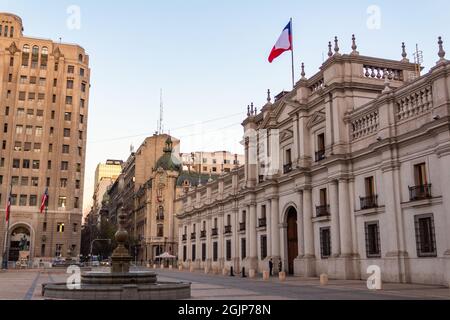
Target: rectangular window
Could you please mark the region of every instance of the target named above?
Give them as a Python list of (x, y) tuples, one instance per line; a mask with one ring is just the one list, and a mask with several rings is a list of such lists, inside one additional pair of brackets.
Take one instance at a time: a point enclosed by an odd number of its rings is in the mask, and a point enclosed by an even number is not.
[(24, 145), (24, 151), (27, 152), (31, 151), (32, 146), (31, 142), (25, 142)]
[(63, 248), (63, 244), (56, 244), (55, 256), (58, 257), (62, 256)]
[(62, 162), (61, 163), (61, 170), (64, 171), (68, 171), (69, 163), (65, 161), (64, 161)]
[(72, 80), (67, 80), (67, 89), (73, 89), (74, 81)]
[(85, 100), (84, 99), (80, 99), (80, 108), (84, 108), (85, 104)]
[(216, 262), (218, 261), (218, 244), (217, 242), (213, 242), (213, 261)]
[(68, 145), (63, 145), (62, 152), (64, 154), (69, 154), (70, 152), (70, 146)]
[(365, 179), (365, 188), (366, 196), (369, 197), (373, 196), (375, 195), (374, 182), (374, 177), (368, 177), (366, 178)]
[(65, 112), (64, 116), (64, 120), (67, 121), (71, 121), (71, 113), (69, 112)]
[(206, 260), (206, 243), (202, 243), (202, 261), (205, 262)]
[(33, 92), (29, 92), (28, 95), (28, 100), (30, 101), (34, 101), (36, 98), (36, 94)]
[(11, 204), (12, 206), (16, 206), (17, 204), (17, 196), (16, 194), (12, 194), (11, 197)]
[(29, 201), (29, 205), (30, 207), (34, 207), (37, 206), (37, 195), (30, 195)]
[(14, 151), (18, 152), (22, 151), (22, 142), (17, 142), (16, 140), (14, 147)]
[(13, 166), (11, 166), (15, 169), (20, 169), (20, 160), (18, 159), (13, 159)]
[(232, 255), (232, 249), (231, 244), (232, 246), (231, 240), (227, 240), (226, 243), (226, 259), (227, 261), (231, 261)]
[(73, 101), (73, 97), (71, 96), (66, 96), (66, 104), (68, 105), (72, 105)]
[(79, 224), (75, 223), (73, 225), (73, 233), (77, 233), (78, 231), (78, 225)]
[(186, 262), (187, 258), (187, 246), (183, 246), (183, 262)]
[(38, 187), (39, 185), (39, 178), (37, 177), (32, 177), (31, 180), (31, 186), (34, 187)]
[(58, 79), (54, 78), (53, 83), (53, 87), (57, 87), (57, 80)]
[(32, 169), (37, 170), (41, 169), (40, 168), (40, 161), (38, 160), (33, 160), (32, 165)]
[(71, 129), (65, 128), (64, 131), (64, 137), (69, 138), (70, 138), (71, 133), (70, 130)]
[(327, 189), (321, 189), (320, 192), (320, 204), (321, 206), (325, 206), (328, 205), (327, 194)]
[(415, 217), (415, 222), (417, 250), (418, 257), (437, 257), (436, 239), (435, 232), (434, 218), (432, 214), (426, 215), (419, 215)]
[(241, 240), (241, 260), (246, 259), (247, 255), (246, 257), (246, 240), (247, 239), (243, 238)]
[(27, 195), (20, 195), (19, 202), (19, 206), (27, 206), (27, 197), (28, 199)]
[(34, 152), (38, 153), (41, 152), (41, 143), (35, 143), (34, 146)]
[(41, 137), (43, 134), (43, 128), (41, 127), (36, 127), (35, 132), (35, 136), (37, 137)]
[(68, 67), (68, 72), (69, 74), (73, 74), (74, 72), (74, 66), (70, 65)]
[(426, 173), (426, 166), (425, 162), (414, 166), (415, 182), (416, 186), (424, 186), (428, 184), (427, 174)]
[(330, 228), (322, 228), (321, 227), (320, 232), (320, 233), (321, 255), (322, 259), (328, 259), (331, 255), (331, 232)]
[(33, 135), (33, 127), (28, 125), (27, 127), (26, 125), (26, 129), (25, 134), (29, 136)]
[(17, 125), (16, 128), (16, 135), (21, 135), (23, 132), (23, 126), (21, 125)]
[(261, 260), (263, 260), (267, 258), (267, 237), (268, 236), (264, 235), (260, 237)]
[(86, 83), (83, 82), (81, 85), (81, 90), (84, 94), (86, 91)]
[(379, 226), (379, 222), (367, 222), (365, 225), (366, 248), (366, 253), (368, 258), (381, 258), (380, 237)]
[(19, 178), (18, 176), (14, 176), (11, 178), (11, 182), (13, 186), (17, 186), (19, 182)]
[(80, 68), (80, 76), (83, 77), (84, 77), (85, 74), (85, 70), (82, 68)]
[(67, 184), (68, 180), (66, 178), (62, 178), (61, 180), (60, 178), (60, 187), (63, 188), (67, 188)]
[(21, 177), (21, 186), (28, 186), (29, 184), (29, 177)]
[(192, 255), (191, 253), (192, 257), (192, 261), (196, 261), (196, 246), (194, 243), (192, 246)]
[(39, 85), (41, 86), (45, 86), (46, 80), (46, 78), (41, 78), (43, 77), (39, 78)]
[[(31, 165), (31, 161), (27, 159), (24, 159), (22, 165), (23, 163), (23, 168), (26, 169), (30, 169)], [(20, 167), (20, 163), (19, 161), (19, 165)]]
[(61, 208), (66, 208), (67, 206), (67, 197), (60, 196), (58, 200), (58, 207)]

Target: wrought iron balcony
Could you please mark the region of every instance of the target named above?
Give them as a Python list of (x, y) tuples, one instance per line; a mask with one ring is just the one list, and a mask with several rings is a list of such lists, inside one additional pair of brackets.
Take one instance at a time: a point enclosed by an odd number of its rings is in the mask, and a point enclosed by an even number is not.
[(162, 214), (158, 214), (156, 218), (158, 222), (159, 221), (164, 221), (164, 215)]
[(240, 231), (246, 231), (246, 224), (247, 223), (244, 222), (240, 223)]
[(204, 231), (201, 231), (200, 237), (201, 239), (205, 239), (207, 236), (206, 230), (202, 230)]
[(260, 217), (259, 222), (258, 224), (259, 228), (263, 228), (267, 226), (267, 219), (265, 218), (261, 218)]
[(225, 228), (224, 233), (227, 234), (231, 234), (232, 232), (232, 227), (230, 224), (229, 226), (225, 226)]
[(284, 174), (286, 174), (292, 172), (293, 168), (292, 163), (287, 163), (289, 164), (284, 165), (283, 170)]
[(319, 151), (315, 153), (315, 161), (318, 162), (323, 160), (326, 159), (325, 152), (325, 150), (319, 150)]
[(316, 206), (316, 216), (319, 217), (325, 217), (330, 215), (330, 206), (328, 205), (323, 205), (319, 206)]
[(183, 235), (182, 236), (182, 241), (187, 241), (187, 235), (185, 234)]
[(264, 175), (260, 175), (259, 178), (259, 183), (263, 183), (265, 180), (265, 176)]
[(194, 233), (191, 233), (191, 240), (195, 240), (196, 238), (196, 232), (192, 232)]
[(431, 190), (432, 184), (427, 184), (429, 185), (423, 185), (419, 186), (409, 187), (410, 195), (410, 201), (414, 201), (428, 199), (432, 198)]
[(370, 209), (379, 207), (378, 206), (378, 195), (373, 195), (365, 197), (360, 197), (361, 209), (362, 210)]
[(211, 234), (213, 236), (218, 236), (218, 228), (213, 228)]

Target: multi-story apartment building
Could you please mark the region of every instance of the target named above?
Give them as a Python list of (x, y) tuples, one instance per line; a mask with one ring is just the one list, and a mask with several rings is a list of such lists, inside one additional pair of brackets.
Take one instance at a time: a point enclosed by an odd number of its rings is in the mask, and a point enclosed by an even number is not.
[(98, 183), (100, 183), (103, 178), (109, 178), (115, 181), (118, 177), (120, 174), (122, 170), (123, 161), (121, 160), (107, 160), (106, 163), (101, 163), (97, 165), (95, 173), (94, 190)]
[[(79, 254), (80, 230), (82, 219), (82, 203), (85, 163), (85, 153), (90, 79), (89, 58), (84, 49), (77, 45), (58, 43), (49, 40), (24, 36), (22, 21), (18, 16), (6, 13), (0, 13), (0, 108), (2, 129), (0, 135), (0, 248), (10, 247), (10, 261), (16, 261), (19, 253), (19, 239), (26, 237), (31, 260), (39, 260), (58, 256), (73, 257)], [(9, 234), (10, 244), (6, 245), (5, 209), (11, 185), (12, 185), (12, 202)], [(40, 214), (39, 209), (41, 198), (47, 187), (49, 196), (48, 209), (45, 214)]]
[(379, 266), (385, 282), (404, 282), (450, 285), (450, 170), (450, 62), (446, 60), (441, 38), (439, 41), (439, 61), (425, 75), (419, 76), (420, 67), (408, 61), (404, 46), (401, 61), (369, 57), (358, 54), (354, 40), (351, 54), (341, 54), (337, 39), (334, 51), (330, 42), (329, 57), (316, 74), (307, 79), (302, 65), (302, 77), (291, 92), (281, 93), (273, 103), (269, 100), (259, 114), (251, 109), (243, 123), (246, 145), (246, 162), (244, 167), (200, 188), (187, 192), (177, 202), (179, 229), (179, 257), (186, 267), (226, 269), (244, 267), (252, 273), (268, 270), (268, 262), (271, 258), (275, 265), (281, 260), (283, 270), (290, 274), (308, 277), (325, 273), (335, 279), (367, 279), (368, 266)]
[(181, 154), (181, 157), (183, 165), (183, 170), (188, 171), (195, 172), (203, 174), (211, 174), (216, 175), (224, 173), (229, 173), (235, 168), (243, 164), (244, 162), (244, 155), (233, 154), (228, 151), (219, 151), (215, 152), (201, 152), (185, 153)]

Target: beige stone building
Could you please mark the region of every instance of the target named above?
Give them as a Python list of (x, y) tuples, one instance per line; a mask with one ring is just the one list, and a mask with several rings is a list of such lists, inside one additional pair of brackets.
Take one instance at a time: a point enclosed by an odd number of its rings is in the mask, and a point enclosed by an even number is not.
[(228, 151), (218, 151), (216, 152), (201, 152), (185, 153), (181, 154), (181, 157), (183, 165), (183, 170), (195, 172), (203, 174), (210, 174), (216, 175), (224, 173), (229, 173), (237, 166), (241, 166), (244, 162), (244, 155), (233, 154)]
[(439, 61), (426, 74), (419, 76), (417, 65), (409, 62), (404, 48), (400, 61), (359, 55), (354, 39), (351, 54), (341, 54), (337, 40), (334, 49), (330, 42), (329, 57), (316, 74), (307, 79), (302, 67), (302, 77), (292, 91), (281, 93), (273, 103), (269, 100), (260, 113), (250, 110), (243, 123), (246, 145), (246, 165), (205, 186), (191, 190), (178, 199), (179, 257), (185, 267), (230, 269), (260, 272), (268, 269), (268, 262), (271, 257), (277, 270), (278, 260), (287, 273), (305, 277), (318, 276), (324, 273), (335, 279), (368, 279), (368, 266), (380, 266), (383, 281), (450, 285), (450, 152), (450, 62), (446, 60), (441, 39), (439, 43)]
[[(77, 45), (58, 43), (48, 40), (24, 36), (22, 21), (18, 16), (6, 13), (0, 13), (0, 110), (1, 116), (0, 153), (0, 246), (3, 251), (6, 246), (5, 208), (9, 192), (9, 187), (12, 183), (12, 210), (9, 233), (11, 241), (10, 260), (16, 262), (18, 255), (18, 238), (25, 236), (28, 242), (31, 260), (50, 259), (57, 256), (72, 257), (79, 255), (80, 233), (82, 218), (82, 203), (85, 163), (85, 154), (90, 83), (89, 57), (83, 48)], [(49, 201), (47, 214), (39, 214), (40, 199), (48, 186)]]

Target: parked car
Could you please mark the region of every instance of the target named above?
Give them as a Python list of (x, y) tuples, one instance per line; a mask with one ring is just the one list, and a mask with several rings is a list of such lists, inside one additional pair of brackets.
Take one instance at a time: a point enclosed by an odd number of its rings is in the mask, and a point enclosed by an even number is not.
[(100, 266), (100, 262), (98, 258), (98, 256), (92, 256), (91, 261), (91, 266), (94, 267), (98, 267)]

